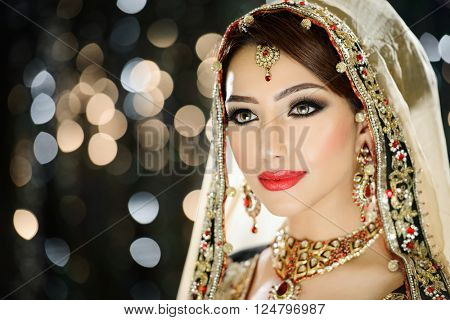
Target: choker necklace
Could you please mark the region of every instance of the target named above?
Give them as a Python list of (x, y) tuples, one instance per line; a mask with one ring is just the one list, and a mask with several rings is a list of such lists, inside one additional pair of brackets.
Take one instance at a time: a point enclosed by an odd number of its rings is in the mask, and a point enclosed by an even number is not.
[(307, 239), (296, 239), (289, 235), (284, 226), (276, 232), (276, 236), (271, 245), (272, 251), (272, 264), (277, 274), (282, 280), (280, 284), (272, 286), (268, 300), (291, 300), (298, 299), (301, 289), (300, 283), (305, 279), (330, 271), (352, 259), (358, 256), (370, 246), (383, 231), (381, 217), (377, 216), (373, 222), (366, 223), (361, 227), (354, 231), (344, 236), (323, 241), (315, 241)]

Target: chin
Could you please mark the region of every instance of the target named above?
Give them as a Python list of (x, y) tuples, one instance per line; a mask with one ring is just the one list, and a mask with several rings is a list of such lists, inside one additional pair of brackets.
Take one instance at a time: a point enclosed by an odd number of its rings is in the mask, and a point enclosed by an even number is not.
[(279, 200), (274, 201), (267, 204), (263, 202), (266, 207), (273, 215), (281, 217), (290, 217), (300, 213), (308, 208), (303, 203), (288, 195), (289, 199), (285, 199), (281, 201)]

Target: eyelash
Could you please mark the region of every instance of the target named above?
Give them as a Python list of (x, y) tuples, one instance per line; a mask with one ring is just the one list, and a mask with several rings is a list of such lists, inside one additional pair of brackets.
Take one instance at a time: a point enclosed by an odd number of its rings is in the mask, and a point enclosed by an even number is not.
[[(321, 110), (326, 106), (321, 102), (311, 97), (305, 97), (295, 100), (291, 103), (291, 107), (287, 115), (297, 118), (304, 118), (309, 117)], [(244, 108), (231, 107), (228, 113), (228, 121), (233, 121), (237, 125), (245, 125), (257, 119), (257, 115), (255, 119), (242, 123), (236, 121), (235, 117), (239, 114), (243, 112), (247, 112), (254, 113), (250, 109)], [(313, 111), (307, 114), (293, 114), (291, 113), (293, 109), (300, 105), (305, 105), (314, 109)]]

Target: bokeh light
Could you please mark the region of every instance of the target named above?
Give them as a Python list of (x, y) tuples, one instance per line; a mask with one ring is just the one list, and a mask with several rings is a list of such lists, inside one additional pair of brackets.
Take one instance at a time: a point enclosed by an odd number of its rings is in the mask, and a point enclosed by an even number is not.
[(102, 50), (98, 44), (96, 43), (89, 43), (82, 48), (78, 54), (76, 61), (76, 63), (78, 70), (82, 71), (87, 67), (92, 64), (97, 65), (102, 65), (104, 60), (104, 55)]
[(448, 35), (444, 35), (439, 42), (439, 51), (442, 58), (446, 63), (450, 63), (450, 36)]
[(195, 47), (196, 52), (198, 57), (202, 60), (204, 60), (208, 58), (214, 57), (217, 53), (218, 48), (222, 39), (222, 36), (218, 34), (214, 33), (209, 33), (201, 36), (197, 41)]
[(55, 113), (56, 108), (55, 103), (51, 97), (46, 94), (41, 93), (33, 100), (30, 111), (31, 117), (35, 124), (43, 124), (51, 120)]
[(137, 41), (140, 35), (140, 25), (138, 21), (135, 17), (128, 16), (123, 18), (116, 22), (110, 36), (110, 44), (113, 49), (119, 52), (128, 52)]
[(77, 150), (81, 145), (84, 139), (84, 134), (83, 130), (79, 124), (74, 121), (70, 120), (64, 120), (60, 125), (57, 132), (57, 140), (59, 147), (62, 151), (68, 153)]
[(56, 12), (58, 17), (65, 19), (71, 19), (77, 16), (80, 12), (83, 6), (83, 1), (81, 0), (60, 0), (58, 4)]
[(51, 162), (56, 156), (58, 152), (58, 146), (55, 138), (51, 135), (45, 132), (40, 132), (36, 137), (34, 142), (33, 149), (36, 160), (41, 164), (45, 164)]
[(158, 86), (161, 91), (163, 95), (164, 99), (168, 99), (171, 95), (173, 91), (174, 87), (174, 83), (172, 78), (170, 74), (168, 72), (164, 71), (161, 70), (160, 75), (160, 81), (159, 86)]
[(21, 187), (27, 184), (31, 180), (32, 174), (32, 168), (31, 164), (28, 159), (20, 155), (16, 155), (11, 159), (10, 168), (10, 175), (13, 182), (17, 187)]
[(145, 6), (147, 1), (145, 0), (117, 0), (116, 4), (119, 9), (125, 13), (130, 14), (135, 14), (141, 11)]
[(169, 47), (174, 44), (177, 39), (178, 35), (178, 29), (177, 25), (174, 21), (170, 19), (164, 18), (153, 23), (149, 26), (147, 33), (147, 39), (155, 46), (159, 48), (165, 48)]
[(52, 58), (57, 61), (62, 62), (68, 61), (76, 55), (78, 50), (78, 42), (76, 36), (70, 32), (66, 32), (68, 33), (61, 34), (57, 39), (56, 38), (52, 47)]
[(184, 197), (183, 204), (182, 203), (183, 210), (186, 216), (189, 220), (194, 221), (197, 213), (198, 205), (200, 194), (200, 190), (194, 190), (190, 192)]
[(441, 59), (439, 51), (439, 42), (434, 35), (431, 34), (427, 32), (426, 32), (420, 37), (420, 41), (426, 52), (428, 57), (431, 62), (436, 62), (440, 60)]
[(70, 249), (66, 241), (62, 239), (58, 238), (50, 238), (46, 239), (44, 245), (46, 254), (49, 260), (54, 264), (60, 267), (64, 267), (69, 260), (70, 256)]
[(93, 135), (89, 141), (88, 148), (88, 153), (90, 158), (93, 163), (99, 166), (103, 166), (109, 163), (114, 160), (114, 159), (117, 154), (117, 149), (118, 149), (116, 141), (110, 136), (104, 133), (98, 133)]
[(131, 244), (130, 248), (130, 252), (133, 259), (136, 263), (144, 267), (149, 268), (155, 267), (159, 263), (161, 256), (161, 251), (159, 245), (153, 239), (147, 238), (142, 237), (142, 238), (137, 239)]
[(128, 202), (128, 209), (130, 214), (134, 220), (141, 224), (149, 224), (157, 217), (159, 209), (159, 204), (157, 198), (150, 193), (146, 192), (137, 192), (131, 196)]
[(113, 118), (115, 113), (115, 109), (114, 104), (110, 97), (105, 94), (101, 93), (97, 93), (89, 99), (86, 109), (86, 115), (89, 122), (95, 125), (102, 125), (107, 123)]
[(187, 137), (193, 137), (197, 135), (204, 129), (205, 123), (205, 117), (203, 113), (197, 106), (191, 105), (186, 105), (178, 110), (175, 116), (174, 122), (174, 126), (180, 135)]
[(167, 127), (164, 123), (157, 119), (149, 119), (139, 125), (138, 130), (138, 137), (140, 146), (148, 150), (152, 150), (154, 151), (162, 149), (167, 143), (169, 139), (169, 131)]
[(143, 92), (134, 94), (133, 99), (133, 108), (135, 112), (139, 115), (143, 117), (152, 117), (158, 114), (162, 109), (164, 105), (164, 97), (161, 91), (157, 87), (149, 92)]
[(126, 132), (128, 124), (127, 120), (123, 113), (120, 111), (116, 109), (113, 116), (110, 121), (107, 122), (98, 126), (100, 132), (107, 134), (116, 140), (120, 139)]
[(50, 96), (54, 93), (56, 85), (55, 81), (51, 74), (45, 70), (44, 70), (40, 72), (39, 72), (33, 80), (31, 84), (31, 93), (32, 97), (36, 97), (40, 94), (44, 94)]
[(13, 219), (13, 224), (16, 231), (23, 239), (27, 240), (31, 240), (36, 234), (39, 228), (39, 224), (37, 219), (34, 214), (30, 211), (23, 209), (17, 209), (14, 214)]

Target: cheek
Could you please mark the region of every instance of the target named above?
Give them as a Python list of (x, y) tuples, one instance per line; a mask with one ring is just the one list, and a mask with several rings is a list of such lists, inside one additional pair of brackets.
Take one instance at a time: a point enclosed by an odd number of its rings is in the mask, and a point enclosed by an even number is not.
[(254, 130), (245, 130), (238, 128), (229, 126), (228, 142), (235, 158), (236, 162), (244, 174), (252, 172), (257, 167), (259, 152), (257, 140), (257, 132)]
[(351, 163), (350, 159), (353, 154), (354, 134), (354, 129), (351, 123), (345, 119), (342, 121), (332, 121), (320, 126), (313, 126), (308, 138), (306, 139), (304, 151), (308, 160), (308, 164), (312, 169), (317, 168), (323, 170), (327, 167), (333, 170), (343, 166), (346, 163), (352, 164)]

